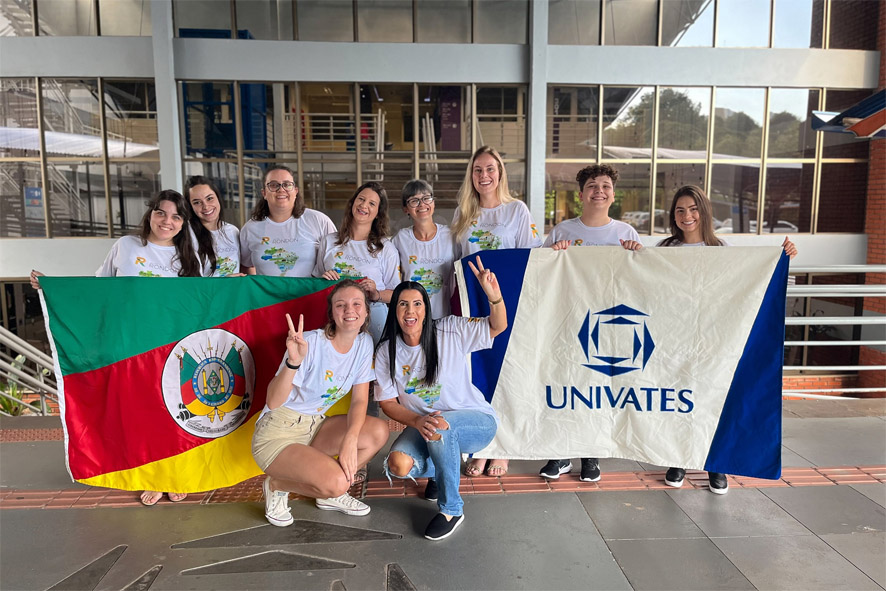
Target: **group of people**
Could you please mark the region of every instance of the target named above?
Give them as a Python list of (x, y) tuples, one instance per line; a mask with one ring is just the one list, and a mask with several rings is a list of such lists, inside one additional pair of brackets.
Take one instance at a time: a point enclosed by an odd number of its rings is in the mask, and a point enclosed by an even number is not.
[[(384, 461), (386, 475), (400, 479), (428, 478), (424, 498), (438, 502), (439, 513), (429, 522), (424, 535), (433, 540), (445, 538), (464, 522), (463, 503), (458, 491), (462, 456), (484, 449), (494, 437), (499, 420), (494, 410), (471, 381), (467, 354), (492, 346), (493, 339), (507, 328), (506, 307), (495, 275), (474, 253), (494, 249), (615, 245), (633, 252), (644, 247), (632, 226), (608, 217), (619, 172), (609, 165), (591, 165), (577, 173), (583, 215), (556, 225), (543, 245), (525, 204), (510, 195), (503, 159), (493, 147), (483, 146), (473, 154), (458, 196), (458, 207), (449, 226), (434, 221), (435, 201), (432, 186), (418, 178), (405, 184), (400, 203), (412, 224), (388, 239), (388, 197), (383, 186), (372, 181), (359, 186), (346, 205), (340, 229), (322, 212), (306, 208), (291, 169), (278, 165), (266, 170), (261, 197), (242, 230), (224, 221), (223, 202), (210, 178), (189, 177), (184, 195), (172, 190), (161, 191), (150, 203), (137, 233), (117, 240), (96, 276), (228, 276), (258, 274), (292, 277), (321, 277), (338, 282), (329, 294), (326, 327), (305, 333), (303, 318), (286, 317), (288, 329), (283, 358), (268, 388), (266, 403), (257, 422), (252, 447), (254, 459), (267, 475), (263, 485), (266, 518), (272, 525), (287, 526), (293, 522), (288, 503), (289, 491), (316, 499), (317, 508), (364, 516), (371, 508), (348, 494), (351, 486), (365, 478), (365, 465), (388, 441), (387, 423), (367, 413), (371, 392), (387, 416), (406, 425)], [(697, 186), (679, 188), (669, 211), (672, 234), (658, 246), (714, 246), (727, 244), (714, 235), (710, 201)], [(451, 316), (449, 301), (454, 288), (453, 262), (470, 256), (468, 264), (490, 302), (490, 316), (480, 319)], [(466, 476), (502, 476), (508, 472), (507, 459), (473, 459), (463, 468)], [(552, 459), (539, 472), (552, 480), (573, 469), (569, 459)], [(598, 459), (582, 458), (581, 480), (600, 480)], [(347, 415), (326, 416), (326, 411), (350, 391), (351, 401)], [(726, 476), (711, 474), (711, 491), (726, 492)], [(667, 484), (681, 486), (684, 470), (671, 467)], [(153, 506), (164, 493), (144, 490), (141, 501)], [(783, 246), (791, 257), (797, 250), (787, 238)], [(31, 271), (31, 283), (38, 288), (40, 272)], [(170, 501), (180, 501), (186, 495), (169, 493)]]

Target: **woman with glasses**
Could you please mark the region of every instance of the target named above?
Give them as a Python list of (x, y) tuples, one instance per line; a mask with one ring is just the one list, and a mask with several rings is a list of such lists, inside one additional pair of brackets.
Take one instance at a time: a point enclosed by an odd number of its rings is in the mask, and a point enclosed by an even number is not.
[(307, 209), (295, 183), (293, 171), (285, 166), (277, 165), (272, 167), (265, 173), (262, 190), (262, 200), (258, 201), (249, 219), (240, 232), (241, 269), (248, 274), (295, 277), (310, 277), (316, 263), (319, 244), (322, 237), (337, 230), (328, 216), (315, 210)]
[(399, 255), (387, 235), (389, 221), (387, 195), (382, 185), (376, 182), (368, 182), (358, 187), (346, 205), (342, 223), (341, 231), (324, 237), (321, 241), (313, 276), (331, 280), (354, 279), (367, 291), (371, 304), (370, 333), (375, 344), (380, 338), (387, 314), (387, 304), (390, 300), (393, 288), (400, 282)]
[(434, 222), (435, 203), (432, 187), (426, 181), (415, 179), (405, 183), (402, 192), (402, 202), (403, 210), (413, 223), (412, 227), (402, 228), (392, 240), (400, 255), (400, 268), (404, 280), (416, 282), (422, 285), (430, 298), (430, 309), (432, 318), (436, 320), (450, 314), (450, 298), (452, 291), (452, 269), (455, 253), (452, 237), (448, 227)]

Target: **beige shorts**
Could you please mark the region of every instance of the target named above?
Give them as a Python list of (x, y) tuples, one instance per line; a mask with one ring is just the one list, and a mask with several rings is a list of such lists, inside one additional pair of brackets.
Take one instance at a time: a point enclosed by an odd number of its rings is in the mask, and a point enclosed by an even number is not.
[(267, 413), (257, 422), (252, 442), (252, 452), (255, 459), (260, 468), (265, 471), (282, 451), (286, 447), (293, 444), (309, 445), (314, 438), (326, 416), (322, 415), (304, 415), (288, 408), (281, 406)]

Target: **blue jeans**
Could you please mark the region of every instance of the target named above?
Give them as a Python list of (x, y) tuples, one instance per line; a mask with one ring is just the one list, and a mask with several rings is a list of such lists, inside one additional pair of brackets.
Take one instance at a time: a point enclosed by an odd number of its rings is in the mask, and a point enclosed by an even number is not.
[(416, 479), (423, 477), (435, 478), (438, 484), (438, 506), (441, 512), (454, 516), (462, 515), (463, 511), (463, 502), (459, 492), (462, 453), (474, 453), (486, 447), (493, 438), (498, 428), (494, 416), (475, 410), (445, 411), (440, 414), (449, 424), (449, 429), (436, 431), (442, 436), (439, 441), (425, 441), (417, 429), (408, 426), (391, 447), (391, 452), (397, 451), (405, 454), (413, 459), (413, 467), (406, 476), (396, 476), (388, 470), (388, 457), (385, 461), (385, 470), (388, 477)]

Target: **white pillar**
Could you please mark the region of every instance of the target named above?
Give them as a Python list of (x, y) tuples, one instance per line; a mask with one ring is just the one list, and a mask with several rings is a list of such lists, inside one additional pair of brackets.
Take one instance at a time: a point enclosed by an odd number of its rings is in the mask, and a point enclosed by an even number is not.
[(543, 232), (545, 216), (545, 180), (546, 126), (547, 71), (548, 23), (548, 0), (536, 0), (530, 3), (531, 14), (530, 21), (529, 102), (527, 116), (527, 138), (528, 142), (527, 163), (527, 203), (533, 220), (541, 236)]
[(174, 33), (172, 0), (153, 0), (151, 5), (152, 31), (152, 39), (160, 164), (160, 183), (162, 188), (182, 191), (184, 183), (182, 168), (182, 148), (180, 126), (180, 116), (175, 76), (173, 41)]

